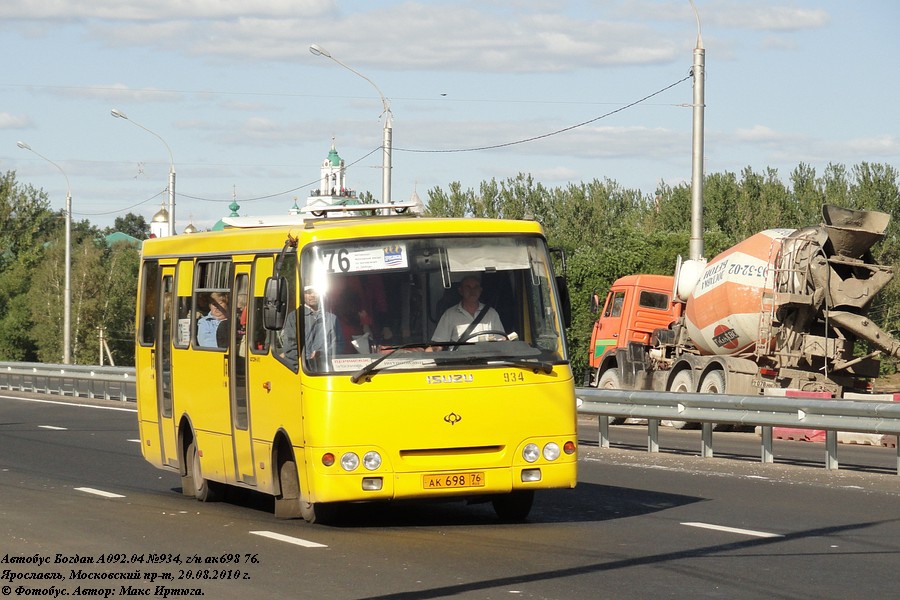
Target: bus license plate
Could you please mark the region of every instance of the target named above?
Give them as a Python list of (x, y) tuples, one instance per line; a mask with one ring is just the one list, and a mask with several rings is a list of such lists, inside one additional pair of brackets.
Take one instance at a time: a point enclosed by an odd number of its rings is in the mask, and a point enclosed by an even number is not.
[(424, 489), (449, 489), (473, 487), (483, 487), (485, 484), (484, 472), (470, 472), (468, 473), (444, 474), (431, 474), (423, 476), (423, 485)]

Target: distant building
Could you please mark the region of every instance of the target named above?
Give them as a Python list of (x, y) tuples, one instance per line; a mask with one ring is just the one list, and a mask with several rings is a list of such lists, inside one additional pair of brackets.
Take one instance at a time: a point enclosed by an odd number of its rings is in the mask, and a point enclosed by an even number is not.
[(345, 162), (338, 154), (333, 138), (330, 151), (322, 163), (319, 188), (311, 191), (304, 207), (310, 208), (339, 205), (352, 205), (359, 204), (356, 192), (347, 186)]
[(116, 231), (104, 237), (105, 244), (110, 247), (120, 243), (126, 243), (132, 246), (140, 248), (143, 241), (123, 232)]
[(151, 218), (150, 229), (150, 238), (158, 238), (167, 237), (169, 234), (169, 225), (168, 227), (169, 214), (164, 206)]
[[(228, 206), (231, 212), (227, 217), (238, 217), (240, 216), (238, 212), (240, 205), (233, 199), (232, 203)], [(217, 223), (212, 226), (211, 231), (221, 231), (227, 227), (223, 219), (220, 219)]]

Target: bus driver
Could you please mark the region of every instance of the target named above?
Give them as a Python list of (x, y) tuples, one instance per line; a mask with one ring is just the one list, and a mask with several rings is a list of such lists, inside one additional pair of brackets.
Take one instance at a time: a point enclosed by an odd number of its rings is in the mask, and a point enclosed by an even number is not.
[(505, 331), (499, 316), (496, 310), (483, 304), (479, 301), (482, 288), (479, 279), (475, 276), (470, 275), (462, 279), (458, 288), (461, 299), (459, 303), (447, 309), (439, 321), (432, 337), (432, 342), (457, 342), (463, 336), (469, 337), (472, 332), (481, 331)]

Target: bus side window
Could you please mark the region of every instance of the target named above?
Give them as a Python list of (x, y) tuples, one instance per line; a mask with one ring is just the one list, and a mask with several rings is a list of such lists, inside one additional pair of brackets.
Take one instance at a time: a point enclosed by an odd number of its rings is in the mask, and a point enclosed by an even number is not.
[(174, 344), (176, 347), (185, 348), (189, 345), (191, 338), (191, 307), (192, 305), (190, 296), (176, 296), (176, 330)]
[[(297, 325), (298, 321), (297, 309), (298, 303), (296, 284), (296, 254), (287, 254), (278, 274), (287, 285), (286, 301), (287, 311), (283, 328), (272, 332), (273, 339), (272, 344), (274, 356), (288, 368), (297, 373), (299, 368), (299, 357)], [(262, 317), (262, 299), (260, 299), (259, 313)]]
[(157, 262), (144, 262), (142, 289), (142, 298), (140, 316), (140, 327), (139, 340), (142, 345), (153, 345), (156, 340), (156, 324), (158, 305), (159, 287), (159, 266)]
[(264, 327), (263, 314), (264, 300), (264, 296), (254, 294), (251, 298), (251, 302), (249, 310), (248, 324), (249, 328), (247, 332), (248, 338), (249, 349), (252, 353), (259, 354), (263, 354), (268, 351), (270, 343), (268, 332)]
[[(233, 315), (234, 323), (229, 325), (235, 328), (235, 342), (238, 347), (240, 356), (246, 356), (247, 341), (247, 325), (249, 314), (249, 309), (248, 305), (249, 301), (249, 276), (245, 274), (240, 274), (236, 281), (236, 291), (234, 297), (235, 306)], [(227, 322), (223, 327), (228, 327)]]

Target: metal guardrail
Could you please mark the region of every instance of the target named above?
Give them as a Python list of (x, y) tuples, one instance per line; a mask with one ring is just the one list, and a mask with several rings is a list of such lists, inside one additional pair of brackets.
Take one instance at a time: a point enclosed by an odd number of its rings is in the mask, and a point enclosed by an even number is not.
[(111, 400), (136, 401), (135, 368), (126, 367), (107, 367), (84, 365), (70, 365), (35, 363), (0, 362), (0, 390), (11, 390), (65, 396), (97, 398)]
[[(578, 413), (599, 416), (599, 443), (601, 448), (609, 448), (609, 422), (611, 417), (648, 419), (648, 452), (659, 452), (658, 425), (661, 420), (701, 422), (701, 457), (713, 457), (713, 424), (720, 423), (761, 427), (761, 462), (774, 463), (773, 446), (773, 427), (825, 430), (825, 468), (831, 470), (838, 469), (838, 432), (855, 432), (883, 434), (900, 434), (900, 402), (888, 402), (876, 400), (836, 400), (791, 397), (748, 396), (642, 391), (601, 390), (594, 388), (578, 388), (575, 393), (579, 400)], [(900, 444), (897, 444), (897, 472), (900, 476)]]
[[(594, 388), (576, 388), (579, 414), (599, 415), (599, 444), (601, 448), (610, 448), (609, 423), (611, 417), (648, 419), (648, 452), (659, 452), (658, 426), (661, 420), (701, 422), (701, 457), (713, 457), (713, 424), (722, 423), (761, 427), (761, 462), (774, 463), (772, 427), (826, 430), (826, 450), (825, 465), (826, 469), (839, 469), (837, 432), (855, 432), (900, 435), (900, 403), (871, 400), (836, 400), (790, 397), (747, 396), (645, 391), (602, 390)], [(129, 401), (136, 401), (135, 369), (131, 367), (109, 367), (34, 363), (0, 362), (0, 389), (55, 395)], [(900, 443), (897, 447), (897, 472), (900, 476)]]

